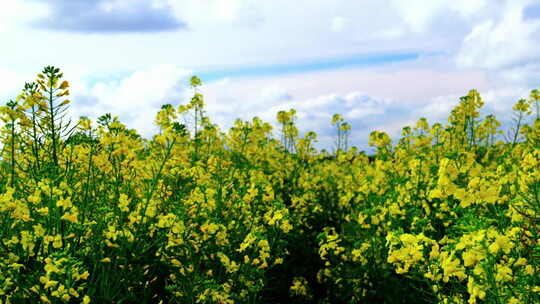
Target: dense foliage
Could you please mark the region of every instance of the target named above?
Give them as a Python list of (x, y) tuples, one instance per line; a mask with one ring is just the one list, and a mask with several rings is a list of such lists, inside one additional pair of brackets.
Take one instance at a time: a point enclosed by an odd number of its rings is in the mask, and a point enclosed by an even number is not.
[(187, 105), (164, 105), (154, 120), (160, 131), (151, 139), (143, 138), (108, 113), (92, 123), (87, 117), (73, 124), (67, 118), (69, 85), (58, 68), (46, 67), (35, 82), (27, 83), (19, 97), (2, 108), (0, 196), (0, 303), (241, 303), (540, 303), (540, 242), (538, 236), (540, 201), (540, 97), (537, 90), (514, 106), (515, 123), (504, 141), (499, 140), (500, 123), (491, 115), (482, 118), (479, 111), (484, 102), (474, 89), (460, 99), (445, 125), (420, 119), (416, 126), (403, 128), (403, 137), (394, 145), (386, 133), (373, 132), (368, 141), (377, 151), (372, 157), (347, 145), (350, 126), (337, 114), (330, 121), (337, 129), (336, 150), (331, 154), (315, 150), (316, 133), (309, 132), (299, 137), (294, 110), (278, 112), (280, 139), (273, 139), (272, 126), (255, 117), (252, 121), (237, 121), (229, 131), (223, 132), (205, 116), (203, 96), (197, 91), (201, 81), (194, 77), (190, 81), (195, 94)]

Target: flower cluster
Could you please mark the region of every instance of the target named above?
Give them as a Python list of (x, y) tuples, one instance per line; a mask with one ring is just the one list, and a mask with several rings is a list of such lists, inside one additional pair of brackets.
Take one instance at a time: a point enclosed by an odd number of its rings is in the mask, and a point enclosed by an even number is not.
[(1, 127), (0, 178), (0, 303), (315, 303), (540, 303), (539, 255), (540, 195), (540, 99), (536, 90), (513, 106), (516, 121), (503, 141), (498, 140), (500, 123), (491, 115), (481, 118), (482, 97), (474, 89), (461, 99), (445, 125), (421, 119), (413, 126), (403, 127), (402, 138), (395, 142), (384, 132), (374, 131), (368, 141), (377, 150), (373, 156), (349, 147), (348, 136), (352, 128), (340, 114), (331, 118), (337, 134), (335, 152), (316, 151), (316, 133), (299, 134), (294, 110), (278, 112), (279, 138), (274, 138), (272, 125), (257, 118), (247, 121), (237, 120), (229, 130), (223, 131), (206, 116), (198, 77), (189, 80), (195, 95), (187, 105), (163, 105), (154, 122), (160, 131), (150, 139), (142, 137), (108, 113), (94, 121), (83, 117), (75, 124), (67, 120), (69, 85), (58, 68), (46, 67), (35, 82), (27, 83), (17, 99), (0, 108)]

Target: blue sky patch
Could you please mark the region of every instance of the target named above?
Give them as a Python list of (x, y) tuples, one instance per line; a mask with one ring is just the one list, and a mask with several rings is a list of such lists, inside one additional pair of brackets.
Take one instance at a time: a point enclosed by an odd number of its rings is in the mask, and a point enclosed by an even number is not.
[(338, 58), (301, 63), (297, 63), (274, 65), (262, 65), (223, 69), (212, 70), (210, 69), (197, 71), (195, 68), (195, 74), (204, 82), (211, 82), (227, 78), (245, 77), (268, 76), (273, 76), (300, 73), (328, 70), (379, 65), (388, 63), (414, 60), (419, 59), (420, 53), (396, 53), (392, 54), (362, 55)]

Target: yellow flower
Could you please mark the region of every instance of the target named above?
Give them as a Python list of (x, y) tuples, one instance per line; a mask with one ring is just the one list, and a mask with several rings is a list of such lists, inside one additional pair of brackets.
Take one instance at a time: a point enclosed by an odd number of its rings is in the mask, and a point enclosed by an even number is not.
[(49, 299), (46, 297), (48, 296), (42, 295), (41, 294), (40, 299), (43, 303), (51, 303)]
[(54, 248), (58, 248), (62, 247), (62, 240), (61, 235), (56, 235), (54, 238), (53, 242), (53, 246)]
[(73, 288), (70, 288), (69, 290), (69, 294), (75, 297), (79, 297), (79, 293)]
[(223, 265), (226, 269), (228, 273), (233, 273), (238, 271), (240, 267), (235, 261), (231, 261), (226, 255), (220, 252), (217, 255), (222, 263)]
[(526, 265), (525, 268), (525, 273), (529, 275), (533, 275), (534, 271), (534, 267), (531, 265)]
[(56, 286), (58, 283), (58, 281), (50, 280), (48, 281), (47, 281), (44, 287), (45, 289), (49, 289), (48, 288)]
[(85, 280), (89, 277), (89, 273), (90, 272), (86, 271), (84, 273), (80, 275), (80, 278), (84, 280)]
[(123, 194), (120, 194), (118, 205), (119, 209), (124, 212), (129, 212), (129, 207), (130, 201), (127, 195), (122, 193)]
[(41, 200), (41, 191), (39, 189), (32, 195), (28, 196), (28, 201), (34, 204), (38, 204)]
[(276, 213), (269, 223), (271, 225), (272, 225), (277, 221), (281, 221), (280, 227), (283, 232), (287, 233), (293, 229), (292, 225), (291, 224), (288, 219), (283, 219), (283, 216), (284, 212), (276, 212)]
[(74, 223), (78, 223), (77, 214), (71, 213), (66, 213), (60, 218), (63, 220), (70, 221), (68, 222)]
[(69, 85), (68, 81), (64, 80), (61, 84), (59, 88), (59, 89), (64, 90), (68, 88), (69, 86)]
[(514, 264), (514, 266), (521, 266), (526, 264), (527, 261), (528, 260), (522, 257), (521, 257), (519, 258), (518, 258)]
[(521, 301), (514, 297), (512, 297), (508, 302), (508, 304), (520, 304), (521, 302)]
[(48, 207), (44, 207), (42, 208), (36, 209), (36, 213), (37, 211), (40, 215), (44, 216), (48, 215)]
[(448, 282), (450, 277), (455, 276), (459, 279), (461, 280), (465, 279), (466, 275), (464, 270), (460, 263), (459, 259), (455, 259), (452, 255), (448, 256), (445, 253), (442, 257), (441, 268), (443, 269), (444, 273), (443, 280), (444, 282)]
[(61, 199), (56, 202), (56, 206), (58, 207), (62, 207), (64, 210), (68, 208), (72, 207), (72, 203), (70, 198), (64, 198), (66, 199)]
[(514, 245), (511, 241), (510, 238), (504, 235), (501, 235), (497, 236), (494, 242), (489, 246), (489, 252), (493, 254), (497, 254), (501, 249), (505, 254), (509, 254)]
[(241, 244), (239, 249), (237, 249), (238, 252), (242, 252), (248, 248), (256, 239), (255, 235), (254, 234), (250, 232), (245, 238), (243, 242)]
[(303, 277), (295, 277), (290, 288), (290, 291), (292, 295), (299, 296), (308, 296), (308, 284), (307, 280)]
[(497, 272), (495, 276), (495, 278), (497, 282), (501, 282), (510, 281), (512, 278), (512, 271), (508, 266), (504, 265), (505, 266), (497, 264), (496, 266), (496, 270)]
[(462, 257), (464, 262), (464, 266), (466, 267), (475, 266), (478, 261), (480, 260), (478, 255), (472, 250), (468, 250), (468, 251), (463, 252)]

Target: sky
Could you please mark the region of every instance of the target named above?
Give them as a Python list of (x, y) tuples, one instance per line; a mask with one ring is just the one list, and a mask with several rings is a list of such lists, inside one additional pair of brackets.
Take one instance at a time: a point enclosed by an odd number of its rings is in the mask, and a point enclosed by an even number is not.
[(261, 1), (245, 0), (1, 0), (0, 5), (0, 103), (18, 96), (25, 82), (33, 81), (44, 66), (53, 65), (61, 69), (71, 85), (72, 117), (87, 116), (94, 119), (105, 113), (111, 113), (146, 137), (156, 133), (153, 117), (162, 104), (186, 104), (194, 92), (187, 86), (191, 75), (198, 75), (204, 83), (199, 90), (204, 96), (207, 115), (225, 131), (238, 118), (246, 120), (256, 116), (275, 125), (277, 111), (296, 108), (300, 132), (315, 131), (319, 136), (318, 148), (331, 149), (335, 132), (330, 122), (332, 114), (341, 114), (351, 126), (350, 143), (366, 151), (369, 134), (375, 130), (386, 132), (396, 140), (404, 126), (413, 125), (421, 117), (426, 117), (430, 123), (445, 122), (450, 111), (470, 89), (477, 89), (485, 100), (484, 113), (494, 114), (503, 124), (511, 122), (511, 107), (519, 98), (527, 98), (531, 90), (540, 87), (540, 1), (536, 0), (286, 0)]

